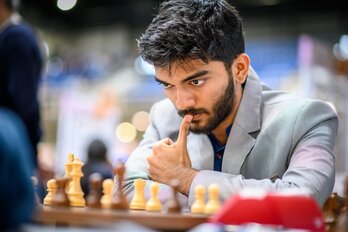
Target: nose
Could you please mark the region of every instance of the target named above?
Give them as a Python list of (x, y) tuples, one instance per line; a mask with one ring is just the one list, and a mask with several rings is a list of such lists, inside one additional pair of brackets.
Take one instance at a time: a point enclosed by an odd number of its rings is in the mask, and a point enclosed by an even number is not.
[(188, 90), (182, 87), (181, 88), (177, 88), (176, 93), (176, 98), (175, 105), (176, 103), (176, 108), (180, 110), (184, 110), (190, 108), (191, 108), (195, 105), (195, 101), (193, 93), (192, 93)]

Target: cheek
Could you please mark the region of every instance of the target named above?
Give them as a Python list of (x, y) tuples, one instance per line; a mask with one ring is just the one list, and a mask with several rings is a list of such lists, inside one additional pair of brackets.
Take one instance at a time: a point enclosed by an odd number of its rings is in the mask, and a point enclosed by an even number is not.
[(164, 93), (169, 100), (174, 104), (176, 101), (176, 96), (175, 91), (173, 91), (170, 89), (166, 90), (168, 89), (164, 89)]
[(214, 89), (214, 91), (210, 91), (209, 94), (205, 94), (204, 96), (205, 97), (201, 99), (202, 105), (203, 107), (209, 109), (207, 110), (211, 111), (215, 105), (217, 101), (217, 100), (221, 94), (221, 91), (217, 90)]

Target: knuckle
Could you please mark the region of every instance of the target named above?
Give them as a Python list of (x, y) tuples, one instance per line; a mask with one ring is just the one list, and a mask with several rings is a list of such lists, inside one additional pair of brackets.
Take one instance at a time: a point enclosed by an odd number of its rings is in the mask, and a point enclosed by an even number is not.
[(147, 170), (150, 176), (152, 174), (152, 170), (150, 165), (149, 167), (148, 165)]
[(147, 162), (150, 163), (152, 162), (153, 158), (153, 154), (151, 153), (150, 155), (146, 157)]
[(158, 153), (159, 152), (161, 148), (159, 147), (161, 147), (160, 143), (157, 143), (153, 145), (152, 149), (153, 153)]

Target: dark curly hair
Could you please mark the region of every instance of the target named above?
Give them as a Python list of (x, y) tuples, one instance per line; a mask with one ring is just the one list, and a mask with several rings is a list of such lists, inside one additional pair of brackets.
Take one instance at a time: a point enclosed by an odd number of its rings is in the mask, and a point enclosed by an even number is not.
[(143, 35), (138, 39), (138, 43), (140, 54), (144, 60), (158, 67), (171, 67), (174, 62), (182, 62), (193, 59), (200, 59), (205, 62), (212, 61), (223, 61), (226, 68), (230, 66), (234, 58), (245, 51), (244, 39), (242, 25), (242, 20), (236, 9), (224, 0), (170, 0), (162, 3), (160, 6), (158, 15), (154, 18)]

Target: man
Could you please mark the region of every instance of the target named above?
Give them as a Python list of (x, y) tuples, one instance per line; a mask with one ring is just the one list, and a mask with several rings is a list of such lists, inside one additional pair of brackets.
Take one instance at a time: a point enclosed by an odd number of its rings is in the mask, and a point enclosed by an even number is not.
[(88, 146), (87, 153), (87, 161), (83, 166), (82, 168), (83, 176), (81, 179), (81, 186), (83, 191), (86, 197), (88, 194), (90, 189), (89, 188), (90, 183), (89, 182), (89, 177), (94, 173), (99, 173), (101, 176), (102, 180), (109, 179), (107, 178), (112, 178), (114, 176), (112, 166), (108, 159), (108, 150), (105, 144), (102, 140), (97, 139), (93, 139)]
[(36, 37), (29, 25), (22, 23), (20, 17), (16, 12), (18, 5), (16, 0), (0, 0), (0, 106), (8, 108), (12, 110), (20, 116), (24, 123), (30, 139), (33, 157), (29, 157), (36, 166), (36, 157), (37, 145), (41, 136), (40, 122), (39, 105), (37, 97), (38, 93), (38, 86), (41, 75), (42, 65), (42, 58)]
[(258, 77), (250, 67), (250, 59), (244, 51), (244, 40), (241, 20), (236, 9), (223, 0), (170, 0), (162, 4), (157, 15), (139, 40), (140, 53), (145, 60), (154, 65), (155, 69), (156, 81), (161, 84), (168, 99), (155, 103), (150, 114), (150, 124), (139, 146), (131, 155), (126, 163), (127, 175), (125, 182), (125, 190), (131, 196), (133, 180), (137, 178), (141, 178), (162, 183), (161, 189), (165, 193), (172, 179), (180, 180), (179, 191), (188, 198), (190, 205), (194, 199), (194, 189), (199, 184), (206, 186), (215, 183), (220, 185), (222, 200), (227, 199), (242, 187), (260, 187), (268, 190), (287, 189), (305, 189), (316, 199), (319, 204), (323, 204), (332, 191), (335, 175), (333, 148), (337, 131), (338, 121), (336, 114), (328, 104), (318, 100), (301, 99), (285, 93), (272, 91), (261, 83)]

